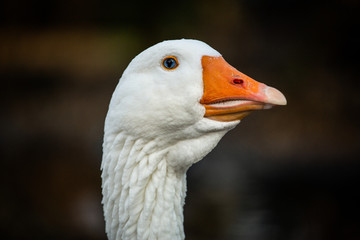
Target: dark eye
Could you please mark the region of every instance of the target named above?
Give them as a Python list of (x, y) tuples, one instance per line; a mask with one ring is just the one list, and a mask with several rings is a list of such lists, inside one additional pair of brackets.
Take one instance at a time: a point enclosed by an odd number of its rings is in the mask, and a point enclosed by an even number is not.
[(179, 65), (176, 57), (170, 56), (168, 57), (167, 57), (163, 60), (162, 64), (164, 68), (169, 70), (173, 70), (179, 66), (177, 65)]

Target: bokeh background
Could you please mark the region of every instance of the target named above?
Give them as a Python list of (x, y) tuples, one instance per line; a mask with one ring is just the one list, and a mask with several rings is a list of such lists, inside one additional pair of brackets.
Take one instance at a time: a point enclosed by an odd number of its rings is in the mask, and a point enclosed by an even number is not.
[(185, 207), (185, 228), (187, 239), (304, 240), (351, 240), (360, 239), (359, 181), (360, 177), (359, 56), (359, 1), (351, 0), (321, 2), (298, 0), (287, 1), (243, 0), (158, 1), (70, 0), (43, 1), (3, 0), (0, 4), (0, 100), (1, 104), (0, 127), (1, 190), (0, 205), (1, 239), (106, 239), (101, 203), (101, 188), (100, 171), (103, 124), (111, 94), (128, 62), (142, 50), (164, 39), (193, 38), (204, 41), (222, 53), (226, 60), (241, 71), (257, 80), (280, 89), (288, 99), (288, 106), (255, 113), (244, 119), (238, 127), (226, 135), (215, 150), (188, 171), (188, 194)]

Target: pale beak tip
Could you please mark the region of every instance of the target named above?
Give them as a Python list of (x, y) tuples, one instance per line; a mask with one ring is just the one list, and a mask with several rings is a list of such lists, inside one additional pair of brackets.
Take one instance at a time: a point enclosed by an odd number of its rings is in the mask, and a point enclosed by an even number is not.
[(267, 87), (265, 90), (265, 94), (267, 98), (267, 99), (266, 103), (274, 105), (286, 105), (287, 103), (287, 101), (284, 95), (278, 90), (272, 87)]

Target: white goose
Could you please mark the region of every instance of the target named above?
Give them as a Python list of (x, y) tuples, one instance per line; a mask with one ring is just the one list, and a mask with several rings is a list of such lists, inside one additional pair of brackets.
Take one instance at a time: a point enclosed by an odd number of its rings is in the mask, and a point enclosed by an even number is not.
[(286, 105), (286, 100), (281, 92), (256, 81), (238, 71), (227, 63), (217, 51), (201, 41), (184, 39), (161, 42), (147, 49), (134, 58), (124, 72), (113, 94), (106, 119), (103, 148), (102, 179), (104, 213), (108, 238), (113, 240), (118, 239), (126, 240), (133, 239), (160, 239), (169, 240), (184, 239), (183, 222), (183, 208), (186, 191), (186, 171), (194, 163), (200, 160), (215, 147), (224, 134), (236, 126), (240, 120), (254, 110), (269, 108), (274, 105)]

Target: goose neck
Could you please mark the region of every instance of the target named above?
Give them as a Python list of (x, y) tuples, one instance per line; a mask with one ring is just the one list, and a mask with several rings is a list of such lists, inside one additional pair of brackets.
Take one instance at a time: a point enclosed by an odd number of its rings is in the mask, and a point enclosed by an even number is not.
[(183, 222), (183, 208), (186, 190), (186, 177), (185, 172), (180, 173), (169, 166), (167, 159), (168, 151), (165, 149), (159, 149), (156, 141), (145, 141), (142, 139), (135, 139), (119, 134), (110, 141), (104, 141), (104, 154), (102, 166), (103, 190), (103, 199), (104, 211), (106, 222), (106, 229), (109, 239), (184, 239)]

